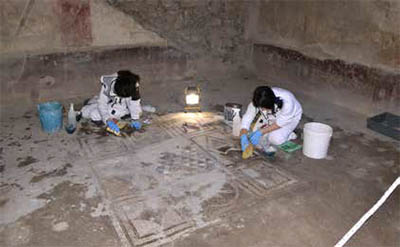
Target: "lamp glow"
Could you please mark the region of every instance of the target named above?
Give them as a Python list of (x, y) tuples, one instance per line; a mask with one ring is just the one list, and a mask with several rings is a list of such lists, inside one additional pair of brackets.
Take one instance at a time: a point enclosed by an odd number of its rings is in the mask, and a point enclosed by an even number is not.
[(188, 94), (190, 95), (186, 95), (186, 104), (189, 105), (195, 105), (199, 104), (199, 95), (195, 94)]
[(185, 90), (185, 101), (186, 105), (185, 108), (185, 112), (190, 111), (201, 111), (200, 106), (200, 97), (201, 91), (199, 87), (197, 86), (193, 87), (187, 87)]

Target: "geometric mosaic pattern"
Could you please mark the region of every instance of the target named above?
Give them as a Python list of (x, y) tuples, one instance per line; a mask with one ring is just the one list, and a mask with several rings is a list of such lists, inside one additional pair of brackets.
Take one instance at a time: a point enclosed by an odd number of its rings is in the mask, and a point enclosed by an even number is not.
[(88, 159), (103, 193), (113, 209), (113, 222), (122, 241), (127, 246), (158, 246), (171, 241), (185, 234), (212, 223), (224, 216), (246, 207), (276, 191), (296, 183), (296, 179), (283, 170), (270, 164), (261, 157), (256, 156), (244, 161), (241, 158), (241, 153), (235, 150), (239, 142), (231, 137), (231, 129), (217, 115), (210, 113), (199, 113), (188, 115), (179, 113), (157, 117), (147, 128), (145, 133), (139, 133), (130, 137), (102, 137), (84, 136), (79, 139), (80, 152)]
[(260, 160), (257, 160), (252, 167), (241, 167), (235, 171), (235, 175), (237, 179), (238, 184), (245, 190), (255, 195), (263, 197), (274, 191), (287, 186), (298, 181), (286, 173), (267, 163)]
[[(144, 201), (139, 201), (132, 199), (124, 201), (117, 204), (116, 209), (119, 220), (129, 238), (133, 244), (133, 246), (144, 246), (159, 245), (169, 240), (168, 236), (174, 236), (184, 233), (193, 228), (193, 222), (191, 222), (171, 207), (159, 208), (155, 209), (150, 206)], [(162, 201), (158, 202), (163, 205), (168, 205), (169, 203), (166, 198), (157, 198)]]
[(128, 149), (127, 140), (113, 136), (107, 136), (107, 138), (100, 138), (94, 135), (78, 139), (79, 145), (79, 152), (82, 156), (90, 158), (96, 158), (113, 156), (127, 151)]

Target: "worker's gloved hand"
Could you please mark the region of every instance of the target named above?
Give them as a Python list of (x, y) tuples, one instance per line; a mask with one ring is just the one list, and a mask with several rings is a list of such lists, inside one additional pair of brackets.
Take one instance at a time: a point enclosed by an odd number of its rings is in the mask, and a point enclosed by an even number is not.
[(120, 131), (119, 127), (118, 126), (114, 121), (110, 120), (109, 120), (106, 122), (107, 126), (108, 127), (113, 131), (117, 133), (121, 132)]
[(137, 129), (135, 130), (140, 130), (142, 126), (142, 125), (139, 121), (135, 120), (137, 121), (132, 121), (130, 126), (133, 128)]
[(252, 132), (249, 136), (250, 138), (250, 142), (254, 145), (258, 145), (259, 142), (261, 138), (262, 134), (263, 133), (259, 130), (256, 130), (258, 131)]
[(244, 135), (241, 135), (240, 140), (241, 138), (241, 148), (243, 152), (244, 152), (249, 145), (250, 144), (246, 134), (242, 134)]

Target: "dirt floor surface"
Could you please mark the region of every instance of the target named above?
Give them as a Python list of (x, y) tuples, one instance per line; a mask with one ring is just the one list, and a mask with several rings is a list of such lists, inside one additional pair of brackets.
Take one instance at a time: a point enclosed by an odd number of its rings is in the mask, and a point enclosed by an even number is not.
[[(305, 157), (300, 150), (290, 154), (279, 150), (273, 158), (258, 153), (244, 161), (238, 151), (239, 141), (231, 136), (231, 127), (223, 119), (223, 104), (234, 101), (245, 105), (249, 101), (252, 89), (265, 82), (242, 71), (229, 76), (209, 78), (202, 85), (202, 113), (182, 113), (183, 105), (175, 95), (157, 97), (157, 92), (148, 87), (143, 94), (145, 101), (157, 107), (157, 113), (145, 113), (149, 123), (141, 132), (127, 129), (124, 136), (116, 137), (85, 121), (81, 121), (76, 132), (69, 136), (64, 130), (51, 135), (42, 132), (35, 108), (27, 109), (22, 113), (2, 114), (0, 141), (0, 246), (176, 246), (245, 246), (250, 247), (273, 246), (333, 246), (380, 197), (399, 175), (399, 142), (368, 130), (365, 126), (366, 117), (336, 106), (296, 93), (303, 106), (304, 114), (299, 130), (307, 122), (315, 121), (327, 123), (334, 129), (328, 155), (325, 159), (316, 160)], [(400, 191), (398, 188), (387, 201), (349, 242), (348, 246), (394, 247), (400, 244)], [(169, 89), (180, 93), (181, 82), (169, 82)], [(302, 145), (301, 135), (295, 142)], [(75, 104), (81, 103), (83, 99), (76, 99)], [(169, 101), (168, 96), (176, 100)]]

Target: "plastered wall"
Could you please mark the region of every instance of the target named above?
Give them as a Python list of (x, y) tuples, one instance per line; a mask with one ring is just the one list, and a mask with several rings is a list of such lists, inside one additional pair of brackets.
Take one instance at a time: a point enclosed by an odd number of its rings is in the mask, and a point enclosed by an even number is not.
[(106, 47), (137, 46), (166, 46), (166, 41), (153, 32), (148, 31), (144, 29), (132, 18), (110, 6), (106, 0), (2, 0), (0, 3), (0, 10), (1, 16), (0, 23), (1, 27), (0, 32), (0, 53), (3, 56), (20, 56), (26, 54), (48, 54), (56, 52), (60, 52), (92, 49)]
[(168, 44), (200, 56), (215, 55), (223, 59), (242, 62), (246, 57), (250, 57), (249, 48), (253, 44), (265, 44), (295, 50), (305, 55), (319, 59), (339, 59), (349, 63), (354, 63), (398, 72), (400, 68), (400, 1), (344, 0), (326, 0), (322, 1), (300, 0), (295, 1), (283, 0), (143, 0), (132, 1), (120, 0), (1, 0), (0, 4), (1, 18), (0, 54), (37, 53), (47, 53), (84, 48), (130, 46), (159, 46)]
[(304, 55), (320, 59), (339, 59), (349, 63), (354, 63), (379, 68), (390, 71), (400, 71), (400, 1), (344, 0), (329, 0), (321, 1), (299, 0), (295, 1), (275, 0), (253, 0), (252, 12), (246, 35), (255, 43), (266, 44), (293, 50), (300, 52)]
[[(151, 59), (145, 60), (153, 75), (158, 71), (151, 69), (155, 60), (167, 68), (172, 60), (156, 47), (174, 47), (184, 65), (189, 56), (192, 60), (206, 57), (204, 65), (215, 69), (217, 73), (220, 66), (215, 66), (216, 60), (225, 66), (250, 65), (262, 79), (266, 73), (280, 79), (284, 75), (290, 75), (289, 79), (295, 81), (301, 79), (302, 83), (312, 82), (319, 84), (322, 88), (341, 89), (363, 94), (374, 101), (390, 101), (396, 106), (400, 96), (400, 1), (342, 0), (165, 0), (1, 0), (0, 4), (0, 62), (11, 64), (16, 72), (14, 78), (3, 73), (1, 87), (14, 92), (19, 84), (23, 83), (25, 63), (27, 55), (69, 54), (66, 58), (75, 52), (84, 52), (100, 54), (102, 50), (151, 47)], [(25, 98), (30, 88), (19, 85), (20, 98)], [(188, 67), (196, 73), (197, 66), (180, 66), (183, 74)], [(7, 60), (10, 56), (22, 58), (12, 63)], [(10, 103), (15, 97), (11, 94), (7, 94)], [(73, 73), (64, 68), (60, 69), (65, 74)], [(9, 66), (4, 66), (2, 71), (11, 71)], [(74, 80), (76, 88), (84, 87)], [(148, 53), (140, 53), (138, 59)], [(45, 61), (51, 63), (57, 61)]]

